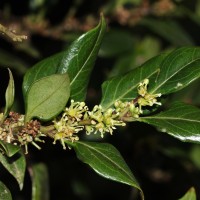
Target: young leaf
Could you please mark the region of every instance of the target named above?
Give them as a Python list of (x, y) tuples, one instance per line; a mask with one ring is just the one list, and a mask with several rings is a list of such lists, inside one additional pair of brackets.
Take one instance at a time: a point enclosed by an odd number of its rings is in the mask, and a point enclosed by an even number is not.
[(103, 83), (102, 87), (103, 97), (102, 95), (101, 105), (103, 108), (105, 110), (113, 105), (116, 100), (129, 101), (138, 96), (137, 90), (138, 84), (142, 81), (147, 78), (155, 79), (157, 76), (159, 72), (159, 68), (161, 63), (166, 56), (166, 54), (162, 54), (160, 55), (155, 57), (151, 59), (145, 63), (141, 66), (131, 71), (125, 75), (115, 77)]
[(106, 27), (105, 21), (103, 16), (101, 16), (101, 21), (97, 27), (84, 34), (74, 41), (67, 51), (62, 52), (58, 54), (44, 60), (38, 63), (26, 73), (23, 83), (23, 93), (25, 98), (28, 90), (32, 83), (41, 78), (54, 74), (62, 74), (67, 72), (69, 75), (71, 83), (70, 82), (71, 94), (71, 98), (77, 101), (84, 101), (86, 94), (86, 90), (90, 75), (100, 47)]
[(0, 199), (3, 200), (12, 200), (12, 196), (8, 188), (0, 181)]
[(32, 181), (32, 200), (48, 200), (49, 198), (49, 190), (48, 175), (46, 166), (44, 164), (40, 163), (40, 164), (33, 165), (31, 169), (29, 170), (30, 172), (31, 177)]
[(5, 119), (10, 111), (11, 108), (13, 104), (14, 100), (15, 91), (14, 84), (14, 80), (12, 75), (12, 71), (11, 73), (10, 69), (8, 69), (9, 73), (9, 79), (10, 77), (9, 81), (8, 86), (6, 90), (5, 98), (6, 100), (6, 104), (5, 108), (4, 115), (3, 119)]
[(70, 84), (68, 75), (66, 74), (55, 74), (50, 76), (42, 78), (32, 84), (27, 94), (27, 105), (25, 119), (26, 122), (30, 121), (33, 117), (40, 118), (38, 119), (45, 120), (49, 120), (51, 119), (60, 113), (64, 108), (69, 98), (70, 93), (69, 84)]
[(196, 200), (196, 193), (194, 188), (193, 187), (189, 189), (185, 195), (181, 198), (178, 200)]
[(5, 151), (6, 155), (9, 157), (11, 157), (15, 154), (20, 150), (20, 147), (18, 146), (3, 142), (4, 141), (0, 141), (0, 145), (3, 147), (3, 151)]
[(200, 143), (200, 110), (196, 107), (179, 102), (175, 102), (171, 107), (171, 108), (158, 114), (150, 116), (144, 117), (139, 118), (138, 121), (140, 121), (159, 127), (162, 132), (165, 132), (169, 134), (182, 141)]
[(26, 166), (26, 161), (23, 153), (22, 152), (18, 152), (18, 153), (11, 157), (8, 157), (4, 154), (0, 153), (0, 161), (1, 163), (8, 171), (17, 181), (21, 190), (22, 190), (23, 186), (25, 172)]
[(163, 61), (160, 66), (160, 71), (158, 76), (155, 81), (149, 83), (149, 92), (152, 93), (156, 93), (167, 94), (178, 91), (179, 90), (185, 87), (191, 83), (193, 81), (200, 77), (200, 48), (188, 47), (184, 47), (182, 48), (181, 48), (171, 52)]
[(83, 162), (87, 164), (99, 174), (105, 178), (110, 179), (114, 181), (120, 182), (134, 187), (140, 190), (141, 193), (143, 197), (143, 195), (142, 191), (137, 181), (133, 175), (131, 171), (127, 165), (119, 152), (115, 147), (110, 144), (105, 143), (85, 142), (77, 142), (72, 144), (72, 146), (75, 150), (78, 158)]

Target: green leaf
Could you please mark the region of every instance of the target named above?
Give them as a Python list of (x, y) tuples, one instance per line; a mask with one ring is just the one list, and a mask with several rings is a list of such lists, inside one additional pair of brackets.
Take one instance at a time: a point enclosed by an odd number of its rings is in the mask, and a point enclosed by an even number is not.
[(29, 170), (30, 172), (31, 177), (32, 181), (32, 200), (48, 200), (49, 198), (49, 187), (48, 174), (46, 166), (42, 163), (38, 163), (40, 164), (33, 165), (31, 169)]
[(149, 92), (154, 93), (168, 94), (180, 90), (188, 85), (195, 80), (200, 77), (200, 48), (188, 47), (183, 47), (171, 52), (163, 61), (160, 66), (160, 71), (158, 76), (155, 81), (150, 82), (149, 87)]
[(37, 63), (31, 68), (27, 71), (23, 79), (22, 91), (23, 91), (24, 98), (26, 101), (26, 96), (29, 89), (32, 84), (36, 81), (44, 77), (49, 76), (53, 74), (57, 74), (58, 72), (58, 70), (57, 70), (59, 66), (63, 66), (64, 64), (64, 55), (67, 53), (65, 52), (61, 52), (57, 54), (56, 54), (45, 59)]
[(178, 46), (194, 45), (194, 43), (191, 37), (177, 22), (170, 20), (151, 19), (143, 19), (141, 22), (141, 24), (146, 26), (154, 32), (162, 37), (171, 43)]
[(104, 38), (99, 52), (99, 56), (106, 57), (115, 57), (128, 52), (132, 50), (134, 46), (134, 43), (133, 36), (130, 32), (119, 29), (117, 30), (112, 29), (106, 34)]
[(0, 145), (3, 147), (3, 151), (5, 151), (6, 155), (9, 157), (11, 157), (17, 153), (20, 149), (20, 147), (12, 144), (6, 143), (2, 141), (0, 141)]
[(12, 200), (12, 196), (8, 188), (0, 181), (0, 199), (3, 200)]
[[(155, 56), (158, 55), (161, 50), (159, 49), (161, 48), (159, 40), (152, 37), (146, 36), (148, 37), (144, 37), (140, 40), (134, 43), (134, 48), (133, 45), (131, 51), (127, 52), (125, 54), (118, 56), (113, 67), (109, 73), (109, 77), (113, 77), (115, 76), (124, 74), (134, 69), (142, 64), (146, 61)], [(149, 46), (153, 46), (154, 48), (149, 51)]]
[(102, 90), (103, 96), (102, 95), (101, 105), (103, 108), (105, 110), (113, 105), (116, 100), (129, 101), (138, 96), (137, 90), (138, 84), (146, 78), (150, 78), (154, 79), (157, 77), (161, 63), (166, 56), (166, 54), (162, 54), (160, 55), (155, 57), (151, 59), (145, 63), (141, 66), (131, 71), (125, 75), (115, 77), (109, 80), (104, 82), (102, 86)]
[(10, 69), (8, 69), (9, 73), (9, 77), (10, 77), (7, 89), (6, 90), (5, 98), (6, 102), (5, 111), (4, 110), (4, 115), (3, 119), (5, 119), (9, 113), (14, 101), (15, 89), (14, 84), (14, 80), (12, 75), (12, 71), (11, 73)]
[(67, 74), (55, 74), (50, 76), (42, 78), (33, 83), (28, 92), (27, 97), (27, 105), (25, 119), (26, 122), (31, 120), (34, 117), (38, 118), (41, 120), (49, 120), (53, 118), (61, 112), (64, 108), (69, 98), (70, 93), (69, 84), (69, 78)]
[(157, 127), (159, 127), (162, 132), (165, 132), (178, 139), (182, 141), (200, 143), (200, 110), (196, 107), (179, 102), (175, 102), (171, 107), (171, 108), (166, 111), (161, 112), (158, 114), (150, 116), (144, 117), (139, 118), (138, 121), (144, 122), (153, 125)]
[(25, 172), (26, 166), (26, 161), (23, 153), (22, 152), (18, 152), (18, 153), (11, 157), (8, 157), (4, 154), (0, 153), (0, 161), (2, 164), (8, 171), (17, 181), (21, 190), (22, 190), (23, 186)]
[(185, 195), (181, 198), (178, 200), (196, 200), (196, 193), (194, 188), (193, 187), (189, 189)]
[(99, 174), (105, 178), (132, 186), (140, 190), (141, 193), (143, 197), (143, 195), (142, 191), (137, 181), (133, 175), (131, 171), (127, 165), (119, 152), (115, 147), (110, 144), (105, 143), (85, 142), (77, 142), (72, 144), (72, 146), (75, 150), (78, 158), (83, 162), (87, 164)]
[(38, 63), (26, 73), (23, 83), (23, 93), (25, 98), (28, 90), (33, 82), (43, 77), (58, 73), (58, 74), (62, 74), (68, 72), (70, 79), (71, 98), (77, 101), (84, 101), (86, 94), (86, 90), (90, 75), (100, 47), (106, 27), (105, 21), (102, 15), (99, 25), (95, 28), (84, 34), (74, 41), (67, 51), (62, 52), (58, 54), (44, 60)]

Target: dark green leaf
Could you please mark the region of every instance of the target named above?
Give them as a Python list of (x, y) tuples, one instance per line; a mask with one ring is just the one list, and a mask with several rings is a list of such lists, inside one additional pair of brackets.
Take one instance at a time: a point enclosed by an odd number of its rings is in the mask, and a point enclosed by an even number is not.
[(106, 57), (111, 57), (118, 56), (123, 53), (127, 53), (127, 51), (131, 51), (133, 49), (134, 45), (133, 35), (130, 32), (122, 30), (121, 29), (117, 30), (112, 29), (106, 34), (104, 38), (99, 52), (99, 56)]
[(0, 161), (2, 164), (8, 171), (17, 181), (21, 190), (22, 190), (23, 186), (25, 172), (26, 166), (26, 161), (23, 153), (22, 152), (18, 152), (18, 153), (11, 157), (8, 157), (4, 154), (0, 153)]
[[(200, 145), (198, 144), (194, 145), (194, 143), (191, 147), (190, 151), (188, 152), (188, 149), (186, 149), (187, 153), (190, 153), (189, 154), (188, 158), (189, 156), (189, 158), (195, 166), (196, 168), (200, 169), (200, 161), (199, 157), (200, 153)], [(187, 155), (185, 151), (184, 154), (185, 155)]]
[(154, 32), (170, 42), (171, 43), (178, 46), (189, 45), (193, 45), (194, 43), (192, 39), (188, 33), (176, 22), (171, 20), (167, 20), (151, 19), (143, 19), (141, 23), (146, 26)]
[(6, 143), (2, 141), (0, 141), (0, 145), (3, 147), (3, 151), (5, 151), (6, 155), (9, 157), (11, 157), (15, 154), (20, 150), (20, 147), (12, 144)]
[(12, 196), (8, 188), (0, 181), (0, 199), (3, 200), (12, 200)]
[(75, 150), (78, 158), (83, 162), (87, 164), (99, 174), (105, 178), (109, 179), (129, 185), (134, 187), (138, 189), (142, 192), (142, 191), (137, 181), (133, 175), (131, 171), (127, 165), (119, 152), (115, 147), (110, 144), (103, 143), (87, 142), (77, 142), (72, 144), (72, 146)]
[[(112, 69), (109, 73), (109, 77), (112, 77), (124, 74), (134, 69), (142, 64), (146, 61), (155, 56), (159, 54), (161, 46), (160, 48), (160, 45), (159, 40), (156, 39), (152, 37), (146, 36), (148, 37), (142, 38), (143, 39), (137, 41), (137, 44), (136, 41), (133, 48), (132, 46), (132, 50), (125, 54), (121, 55), (117, 58), (116, 59), (115, 63)], [(149, 46), (153, 46), (154, 48), (149, 51)]]
[(106, 25), (104, 19), (102, 15), (99, 25), (95, 28), (88, 32), (84, 34), (72, 43), (72, 44), (67, 51), (58, 54), (46, 59), (42, 61), (37, 64), (27, 72), (24, 78), (23, 85), (23, 93), (25, 97), (29, 88), (33, 82), (43, 77), (58, 73), (68, 73), (70, 78), (71, 98), (77, 101), (84, 101), (86, 94), (86, 90), (90, 75), (100, 47), (105, 31)]
[(44, 164), (40, 163), (40, 164), (33, 165), (31, 169), (29, 170), (30, 172), (31, 177), (32, 181), (32, 200), (48, 200), (49, 198), (49, 189), (48, 174), (46, 166)]
[(24, 99), (26, 100), (26, 95), (30, 87), (35, 81), (47, 76), (49, 76), (53, 74), (57, 74), (58, 72), (58, 66), (63, 66), (64, 64), (64, 58), (63, 58), (66, 53), (67, 52), (61, 52), (57, 54), (56, 54), (41, 61), (36, 64), (31, 68), (27, 71), (24, 77), (22, 88), (23, 90)]
[(140, 67), (137, 68), (133, 70), (127, 74), (122, 76), (115, 77), (109, 80), (104, 82), (102, 86), (103, 96), (101, 102), (101, 104), (104, 110), (105, 110), (113, 105), (116, 100), (129, 101), (138, 96), (137, 90), (138, 84), (146, 78), (150, 78), (155, 79), (158, 74), (161, 62), (162, 62), (166, 55), (167, 54), (162, 54), (158, 56), (151, 59), (145, 63)]
[(195, 81), (185, 88), (175, 93), (171, 96), (170, 97), (170, 101), (174, 102), (175, 101), (190, 102), (190, 104), (197, 105), (199, 104), (200, 100), (199, 85), (200, 87), (200, 79), (199, 79)]
[(158, 114), (152, 116), (142, 117), (137, 120), (159, 127), (162, 132), (165, 132), (173, 136), (182, 141), (189, 142), (193, 142), (200, 143), (200, 110), (194, 106), (188, 105), (184, 103), (176, 102), (171, 107), (171, 108)]
[(163, 61), (160, 66), (160, 71), (158, 76), (155, 81), (150, 82), (149, 87), (149, 92), (154, 93), (168, 94), (174, 92), (175, 92), (185, 87), (191, 83), (193, 81), (200, 77), (200, 48), (188, 47), (184, 47), (182, 48), (181, 48), (171, 52)]
[(34, 116), (42, 120), (49, 120), (51, 119), (60, 113), (64, 108), (69, 98), (70, 93), (69, 84), (70, 84), (68, 75), (66, 74), (55, 74), (50, 76), (42, 78), (33, 83), (29, 90), (27, 94), (27, 105), (25, 119), (26, 122), (31, 120)]
[(6, 118), (8, 114), (9, 113), (12, 106), (14, 102), (15, 89), (13, 76), (12, 75), (12, 71), (11, 73), (10, 69), (8, 69), (9, 73), (9, 79), (10, 77), (9, 82), (8, 87), (7, 87), (5, 96), (6, 104), (4, 114), (4, 118)]
[(70, 49), (68, 53), (71, 55), (68, 59), (69, 63), (63, 67), (61, 66), (60, 65), (59, 71), (63, 72), (67, 71), (69, 73), (70, 81), (71, 95), (70, 97), (76, 101), (84, 101), (86, 96), (86, 91), (90, 76), (92, 70), (96, 59), (98, 54), (99, 49), (105, 32), (106, 26), (104, 19), (102, 15), (99, 25), (94, 29), (85, 34), (72, 44)]
[(193, 187), (189, 189), (185, 195), (181, 198), (178, 200), (196, 200), (196, 193), (194, 188)]

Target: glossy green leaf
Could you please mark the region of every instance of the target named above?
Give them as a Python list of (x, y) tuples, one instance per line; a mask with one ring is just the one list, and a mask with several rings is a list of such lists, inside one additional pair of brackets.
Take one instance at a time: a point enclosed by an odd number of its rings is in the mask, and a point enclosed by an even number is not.
[(9, 78), (10, 78), (9, 80), (8, 87), (7, 87), (5, 96), (6, 104), (4, 114), (4, 118), (6, 118), (9, 113), (12, 106), (14, 102), (15, 89), (13, 76), (12, 75), (12, 71), (11, 73), (10, 69), (8, 69), (9, 73)]
[(15, 154), (20, 150), (20, 147), (12, 144), (6, 143), (0, 140), (0, 145), (2, 146), (3, 150), (9, 158), (10, 157), (11, 157)]
[(86, 94), (86, 90), (90, 75), (100, 47), (106, 27), (105, 21), (102, 15), (99, 25), (95, 28), (88, 32), (84, 34), (72, 43), (68, 50), (60, 53), (44, 60), (38, 63), (26, 73), (23, 83), (23, 93), (25, 97), (29, 88), (33, 82), (43, 77), (58, 73), (58, 74), (62, 74), (67, 72), (69, 74), (70, 80), (71, 98), (77, 101), (84, 101)]
[(194, 188), (193, 187), (189, 189), (185, 195), (181, 198), (178, 200), (196, 200), (196, 193)]
[(163, 61), (160, 66), (160, 71), (155, 81), (152, 81), (149, 85), (149, 92), (154, 93), (168, 94), (180, 90), (188, 85), (195, 80), (200, 77), (200, 48), (190, 47), (183, 47), (171, 52)]
[(103, 83), (102, 87), (103, 97), (102, 95), (101, 105), (103, 108), (105, 110), (113, 105), (116, 100), (129, 101), (138, 96), (137, 90), (138, 84), (146, 78), (152, 78), (153, 80), (157, 77), (161, 63), (166, 56), (166, 54), (162, 54), (160, 55), (155, 57), (151, 59), (145, 63), (141, 66), (131, 71), (125, 75), (115, 77)]
[(190, 104), (197, 105), (199, 104), (200, 100), (199, 85), (200, 87), (200, 79), (199, 79), (195, 81), (185, 88), (175, 93), (171, 96), (170, 97), (170, 101), (174, 102), (175, 101), (190, 102)]
[(196, 108), (196, 107), (179, 102), (176, 102), (167, 110), (159, 113), (155, 115), (144, 117), (139, 118), (138, 120), (155, 126), (159, 128), (162, 132), (165, 132), (178, 139), (182, 141), (189, 142), (193, 142), (200, 143), (200, 109)]
[(18, 152), (18, 153), (11, 157), (8, 157), (4, 154), (0, 153), (0, 161), (1, 163), (8, 171), (17, 181), (21, 190), (22, 190), (24, 181), (24, 178), (26, 166), (26, 162), (24, 154), (22, 152)]
[(12, 200), (12, 196), (8, 188), (0, 181), (0, 199), (3, 200)]
[(22, 89), (25, 101), (26, 99), (26, 95), (30, 87), (33, 83), (34, 82), (44, 77), (49, 76), (53, 74), (57, 74), (58, 72), (58, 66), (61, 66), (65, 64), (61, 62), (64, 62), (63, 58), (66, 53), (67, 52), (61, 52), (57, 54), (56, 54), (45, 59), (37, 63), (31, 68), (27, 71), (24, 77), (23, 82)]
[(42, 163), (38, 163), (40, 164), (33, 165), (31, 169), (29, 170), (30, 172), (31, 177), (32, 181), (32, 200), (49, 200), (49, 185), (48, 174), (46, 166)]
[(64, 108), (69, 98), (70, 93), (69, 84), (70, 84), (68, 75), (66, 74), (55, 74), (50, 76), (42, 78), (37, 81), (33, 83), (28, 92), (27, 97), (27, 105), (25, 119), (26, 122), (31, 120), (34, 117), (38, 118), (42, 120), (49, 120), (51, 119), (60, 113)]
[(143, 197), (143, 195), (142, 191), (137, 181), (133, 175), (131, 171), (127, 165), (119, 152), (115, 147), (110, 144), (105, 143), (85, 142), (77, 142), (72, 144), (72, 146), (75, 150), (78, 158), (83, 162), (87, 164), (100, 175), (108, 179), (126, 184), (134, 187), (140, 190)]

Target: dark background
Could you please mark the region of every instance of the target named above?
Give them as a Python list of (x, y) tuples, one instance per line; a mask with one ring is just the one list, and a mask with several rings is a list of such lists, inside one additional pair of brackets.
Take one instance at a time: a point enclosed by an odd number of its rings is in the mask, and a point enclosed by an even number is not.
[[(177, 1), (165, 0), (156, 1), (138, 0), (127, 0), (121, 1), (107, 0), (45, 0), (9, 0), (0, 0), (0, 23), (20, 34), (28, 35), (28, 40), (21, 43), (15, 43), (5, 36), (0, 37), (0, 107), (3, 108), (5, 103), (4, 96), (8, 81), (8, 73), (6, 69), (8, 66), (12, 71), (14, 76), (16, 88), (16, 100), (13, 110), (24, 114), (24, 109), (21, 86), (25, 72), (36, 63), (44, 58), (66, 49), (70, 43), (83, 33), (93, 28), (98, 24), (100, 13), (104, 13), (108, 25), (106, 34), (90, 80), (87, 96), (87, 104), (91, 107), (100, 102), (101, 96), (101, 84), (110, 77), (124, 73), (138, 66), (150, 58), (164, 51), (169, 51), (182, 46), (198, 46), (200, 42), (200, 1), (196, 0), (187, 1), (181, 0)], [(102, 141), (111, 143), (119, 150), (140, 184), (144, 192), (146, 200), (174, 200), (180, 198), (190, 187), (194, 186), (200, 198), (200, 146), (193, 144), (183, 143), (163, 133), (158, 132), (155, 128), (141, 123), (131, 123), (125, 128), (115, 131), (114, 135), (105, 137)], [(109, 199), (126, 200), (139, 199), (138, 193), (134, 188), (102, 178), (86, 165), (78, 160), (73, 150), (63, 150), (61, 145), (52, 145), (52, 140), (47, 140), (40, 151), (30, 146), (27, 158), (28, 166), (41, 162), (47, 165), (49, 176), (50, 194), (51, 200), (92, 200)], [(20, 192), (16, 182), (2, 167), (0, 177), (11, 191), (14, 200), (26, 200), (31, 198), (31, 181), (27, 171), (24, 190)], [(179, 100), (200, 106), (199, 80), (192, 85), (180, 92), (169, 96), (165, 101), (169, 102)], [(100, 140), (93, 138), (82, 138), (86, 140)]]

